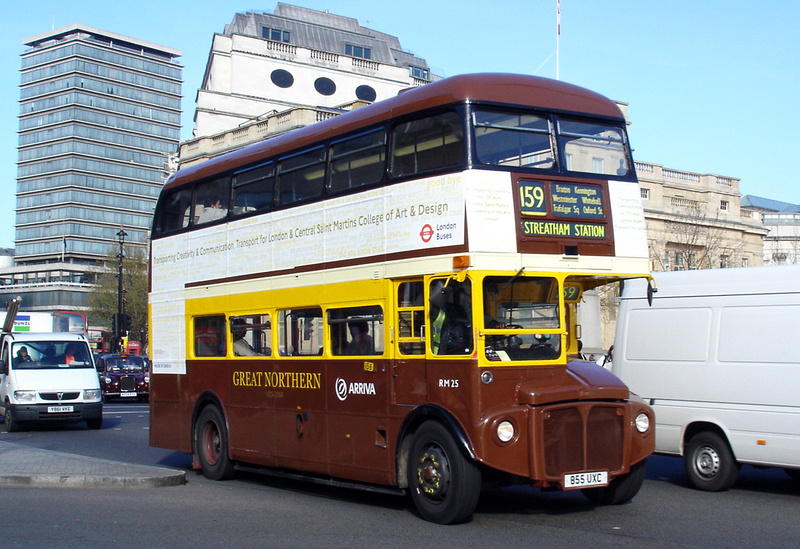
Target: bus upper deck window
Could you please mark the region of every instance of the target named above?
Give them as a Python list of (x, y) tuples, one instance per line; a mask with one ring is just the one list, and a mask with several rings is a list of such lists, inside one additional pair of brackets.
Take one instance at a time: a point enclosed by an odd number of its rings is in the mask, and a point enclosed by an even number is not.
[(274, 205), (275, 187), (275, 167), (273, 162), (235, 173), (233, 181), (233, 211), (234, 215), (269, 209)]
[(459, 115), (454, 112), (447, 112), (399, 124), (395, 129), (393, 134), (392, 163), (391, 174), (396, 177), (414, 174), (459, 164), (463, 159), (463, 132)]
[(330, 165), (329, 188), (330, 192), (337, 192), (377, 182), (383, 178), (385, 171), (386, 149), (386, 131), (381, 129), (369, 133), (360, 135), (332, 144), (330, 148), (331, 161)]
[(191, 189), (187, 188), (171, 192), (162, 199), (155, 223), (155, 233), (161, 234), (184, 228), (189, 226), (192, 197)]
[(194, 224), (200, 224), (209, 223), (227, 216), (228, 210), (230, 191), (230, 178), (220, 178), (220, 179), (199, 184), (196, 188), (194, 204)]
[(325, 150), (322, 146), (307, 151), (281, 159), (278, 164), (279, 184), (279, 204), (285, 204), (295, 203), (321, 196), (323, 191), (325, 170)]
[(492, 165), (549, 169), (553, 167), (555, 157), (552, 149), (550, 122), (548, 118), (528, 113), (498, 112), (479, 110), (474, 113), (473, 118), (477, 156), (481, 163)]
[(601, 123), (590, 122), (566, 119), (559, 119), (558, 124), (558, 141), (561, 154), (565, 159), (566, 164), (565, 168), (569, 171), (622, 177), (630, 175), (631, 170), (626, 139), (623, 128)]

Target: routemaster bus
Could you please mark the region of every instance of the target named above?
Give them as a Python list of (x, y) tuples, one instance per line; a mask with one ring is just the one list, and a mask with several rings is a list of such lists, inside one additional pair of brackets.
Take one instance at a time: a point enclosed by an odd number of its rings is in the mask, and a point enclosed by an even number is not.
[(483, 485), (519, 482), (546, 489), (580, 489), (593, 502), (611, 504), (629, 501), (643, 484), (645, 459), (654, 448), (653, 411), (608, 371), (593, 363), (569, 361), (578, 348), (577, 306), (586, 290), (632, 278), (649, 277), (643, 210), (623, 116), (616, 103), (586, 89), (538, 77), (502, 74), (480, 74), (451, 77), (177, 171), (165, 184), (157, 205), (152, 233), (150, 313), (151, 393), (150, 445), (191, 453), (195, 466), (212, 479), (228, 479), (241, 469), (409, 494), (421, 518), (442, 524), (467, 520), (475, 509)]

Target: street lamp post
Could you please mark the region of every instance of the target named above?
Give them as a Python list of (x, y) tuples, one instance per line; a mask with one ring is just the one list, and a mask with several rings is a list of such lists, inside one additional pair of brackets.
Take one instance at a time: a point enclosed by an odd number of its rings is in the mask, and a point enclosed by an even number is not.
[(116, 234), (119, 240), (118, 267), (118, 308), (116, 316), (116, 322), (113, 323), (115, 327), (115, 331), (114, 335), (116, 352), (125, 352), (122, 348), (124, 308), (123, 270), (124, 248), (125, 237), (128, 234), (122, 229)]

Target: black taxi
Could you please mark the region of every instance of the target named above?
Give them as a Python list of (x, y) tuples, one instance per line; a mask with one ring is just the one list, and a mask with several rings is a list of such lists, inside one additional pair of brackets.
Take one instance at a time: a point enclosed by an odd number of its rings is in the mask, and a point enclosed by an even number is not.
[(145, 358), (139, 355), (121, 354), (106, 354), (96, 359), (96, 365), (98, 372), (104, 401), (111, 399), (135, 399), (141, 402), (147, 402), (149, 398), (149, 372)]

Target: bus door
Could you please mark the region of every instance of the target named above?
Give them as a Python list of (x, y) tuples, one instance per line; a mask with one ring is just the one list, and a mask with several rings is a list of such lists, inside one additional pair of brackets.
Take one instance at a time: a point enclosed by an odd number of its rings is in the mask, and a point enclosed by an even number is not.
[(281, 358), (270, 363), (270, 367), (265, 380), (269, 396), (274, 399), (274, 441), (276, 458), (282, 463), (292, 463), (305, 470), (320, 472), (326, 469), (327, 459), (326, 419), (322, 360), (324, 337), (323, 314), (321, 307), (309, 307), (278, 310), (276, 315), (278, 354)]
[(368, 304), (332, 306), (326, 310), (327, 333), (325, 355), (330, 357), (325, 362), (326, 391), (328, 395), (327, 414), (327, 447), (332, 474), (350, 477), (369, 482), (387, 482), (387, 473), (393, 458), (388, 451), (389, 366), (386, 357), (384, 306), (380, 303)]
[(473, 383), (478, 379), (475, 375), (476, 333), (472, 295), (472, 281), (465, 272), (457, 275), (437, 276), (426, 279), (426, 337), (428, 402), (442, 408), (464, 423), (469, 422), (474, 398), (478, 390)]
[(392, 372), (391, 404), (396, 405), (421, 405), (427, 401), (426, 363), (425, 356), (425, 288), (423, 278), (410, 280), (396, 281), (394, 286), (395, 308), (396, 319), (393, 333), (396, 349)]
[(417, 405), (431, 402), (446, 403), (454, 398), (460, 401), (470, 383), (471, 361), (475, 351), (474, 326), (472, 319), (472, 281), (463, 274), (456, 276), (442, 276), (397, 283), (397, 312), (398, 318), (397, 357), (394, 376), (394, 404)]

